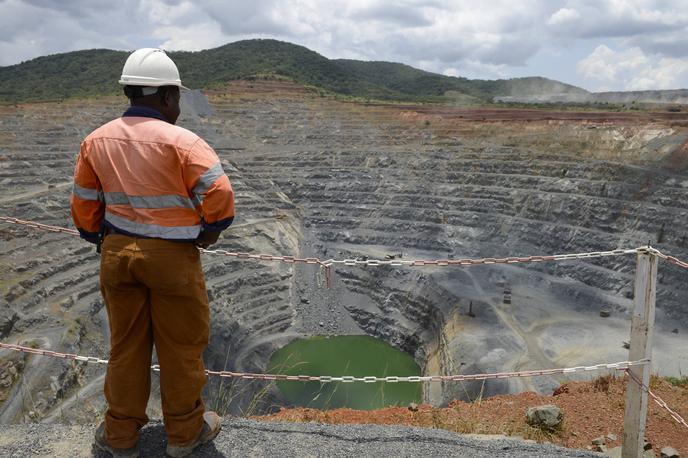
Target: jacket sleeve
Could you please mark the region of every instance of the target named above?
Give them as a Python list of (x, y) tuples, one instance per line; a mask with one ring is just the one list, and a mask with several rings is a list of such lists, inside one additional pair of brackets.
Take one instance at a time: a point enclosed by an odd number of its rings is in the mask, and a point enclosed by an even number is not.
[(71, 213), (74, 223), (82, 238), (92, 243), (97, 243), (98, 239), (98, 235), (103, 219), (105, 207), (101, 186), (97, 176), (85, 157), (86, 149), (86, 145), (82, 143), (75, 167), (73, 188), (70, 200)]
[(186, 158), (184, 173), (185, 183), (200, 215), (203, 230), (214, 231), (222, 231), (231, 225), (234, 217), (234, 193), (228, 177), (224, 172), (218, 157), (214, 150), (204, 140), (200, 139), (193, 145)]

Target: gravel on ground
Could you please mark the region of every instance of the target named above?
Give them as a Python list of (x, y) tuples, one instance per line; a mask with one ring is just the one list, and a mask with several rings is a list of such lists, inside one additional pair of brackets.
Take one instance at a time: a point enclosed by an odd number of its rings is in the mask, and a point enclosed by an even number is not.
[[(224, 418), (221, 434), (211, 443), (202, 446), (192, 455), (198, 457), (262, 457), (266, 456), (295, 457), (318, 457), (387, 456), (410, 457), (424, 456), (445, 457), (497, 458), (518, 457), (601, 457), (596, 453), (562, 448), (547, 444), (540, 444), (505, 438), (481, 438), (473, 436), (463, 436), (443, 430), (397, 426), (359, 425), (332, 425), (305, 423), (262, 422), (238, 418)], [(0, 431), (0, 456), (7, 457), (106, 457), (107, 455), (95, 449), (92, 443), (94, 427), (82, 425), (74, 426), (51, 424), (27, 424), (2, 427)], [(163, 426), (160, 421), (153, 421), (143, 429), (140, 441), (142, 457), (165, 457), (166, 440)]]

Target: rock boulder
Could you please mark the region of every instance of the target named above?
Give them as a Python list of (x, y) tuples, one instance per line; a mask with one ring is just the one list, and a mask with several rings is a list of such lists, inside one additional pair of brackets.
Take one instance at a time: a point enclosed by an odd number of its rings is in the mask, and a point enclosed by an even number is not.
[(543, 405), (539, 406), (528, 408), (526, 414), (528, 424), (529, 425), (549, 430), (559, 428), (563, 420), (563, 414), (560, 408), (555, 405)]

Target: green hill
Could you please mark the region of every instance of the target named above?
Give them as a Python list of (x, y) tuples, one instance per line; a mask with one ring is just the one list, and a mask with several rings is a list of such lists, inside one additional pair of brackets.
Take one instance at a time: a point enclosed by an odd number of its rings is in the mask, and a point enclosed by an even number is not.
[(398, 92), (419, 97), (441, 97), (446, 96), (448, 92), (456, 92), (483, 100), (490, 100), (496, 96), (503, 96), (515, 94), (524, 95), (536, 95), (561, 93), (576, 94), (588, 94), (585, 90), (574, 86), (540, 77), (517, 78), (506, 80), (472, 80), (461, 77), (450, 77), (417, 69), (403, 64), (384, 62), (368, 62), (352, 60), (335, 60), (341, 67), (352, 72), (362, 79), (374, 84), (385, 87)]
[[(472, 80), (435, 74), (397, 63), (347, 60), (330, 60), (304, 47), (275, 40), (254, 39), (241, 41), (198, 52), (169, 52), (178, 66), (185, 85), (194, 88), (205, 88), (232, 80), (259, 75), (281, 75), (302, 84), (314, 86), (329, 92), (364, 98), (384, 100), (449, 102), (459, 95), (471, 100), (489, 101), (496, 95), (511, 95), (526, 89), (536, 94), (558, 92), (585, 93), (583, 89), (542, 78), (524, 78), (509, 80)], [(128, 52), (97, 49), (45, 56), (12, 66), (0, 67), (0, 102), (11, 103), (30, 101), (41, 101), (119, 93), (121, 89), (117, 82)]]

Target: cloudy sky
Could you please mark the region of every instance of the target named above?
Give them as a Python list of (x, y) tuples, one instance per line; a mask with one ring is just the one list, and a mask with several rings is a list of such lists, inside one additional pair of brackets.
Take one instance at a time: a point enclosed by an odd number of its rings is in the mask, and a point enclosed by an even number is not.
[(577, 85), (591, 91), (688, 88), (688, 0), (196, 0), (0, 0), (0, 66), (15, 64), (38, 56), (88, 48), (133, 49), (146, 46), (158, 46), (170, 50), (200, 50), (247, 38), (274, 38), (303, 45), (327, 57), (393, 61), (444, 74), (489, 79), (539, 75)]

